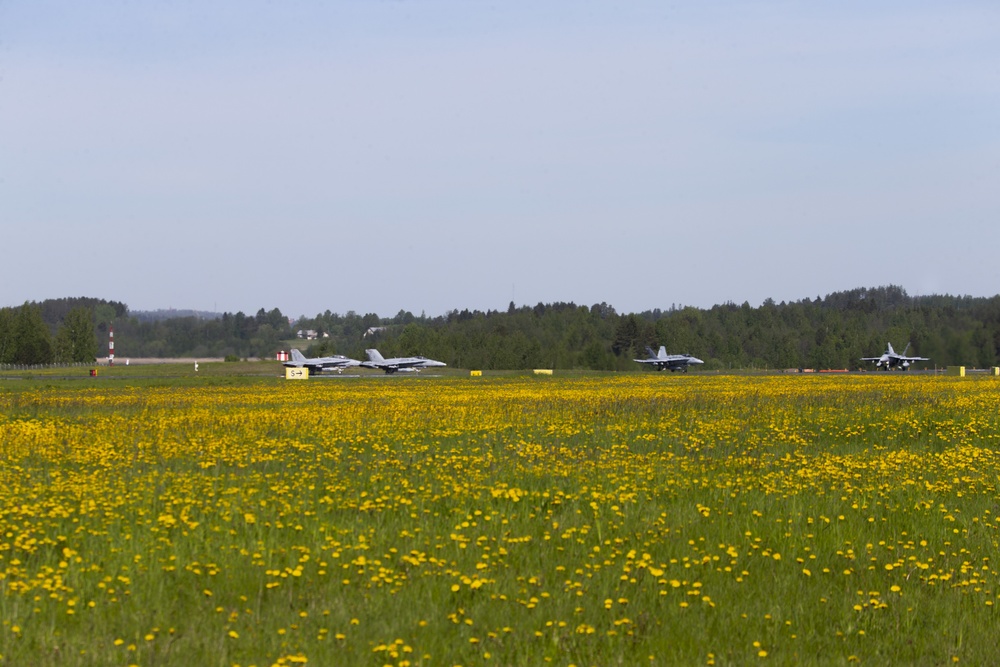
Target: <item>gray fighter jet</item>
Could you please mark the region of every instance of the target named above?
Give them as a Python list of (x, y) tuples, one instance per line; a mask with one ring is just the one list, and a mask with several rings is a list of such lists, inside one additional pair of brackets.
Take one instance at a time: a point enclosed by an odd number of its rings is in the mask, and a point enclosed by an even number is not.
[(430, 367), (445, 367), (445, 363), (420, 356), (384, 359), (377, 349), (365, 349), (369, 361), (361, 362), (361, 366), (369, 368), (382, 370), (388, 374), (399, 372), (418, 372), (422, 369)]
[(341, 374), (346, 367), (360, 366), (362, 362), (339, 355), (328, 357), (307, 358), (297, 349), (291, 349), (291, 361), (283, 362), (283, 366), (300, 368), (304, 367), (309, 369), (311, 375), (326, 370), (335, 370)]
[(910, 346), (909, 342), (902, 353), (896, 353), (891, 344), (887, 342), (887, 350), (879, 357), (873, 357), (861, 358), (862, 361), (874, 361), (876, 370), (880, 368), (887, 371), (896, 368), (906, 371), (912, 363), (918, 361), (929, 361), (929, 358), (917, 357), (909, 357), (905, 355)]
[(687, 372), (690, 365), (695, 364), (704, 364), (702, 360), (688, 354), (667, 354), (665, 346), (661, 346), (657, 353), (650, 347), (646, 348), (649, 355), (647, 359), (634, 359), (637, 363), (653, 365), (657, 371), (661, 371), (666, 368), (673, 372), (680, 371)]

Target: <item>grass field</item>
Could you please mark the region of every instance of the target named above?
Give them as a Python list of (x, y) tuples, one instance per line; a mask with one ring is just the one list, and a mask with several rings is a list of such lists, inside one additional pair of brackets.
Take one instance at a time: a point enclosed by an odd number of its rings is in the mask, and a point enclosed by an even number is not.
[(399, 665), (948, 664), (995, 664), (1000, 657), (997, 646), (1000, 383), (992, 379), (918, 376), (763, 377), (644, 375), (561, 378), (375, 378), (290, 382), (248, 368), (245, 372), (91, 381), (42, 378), (0, 381), (0, 665)]

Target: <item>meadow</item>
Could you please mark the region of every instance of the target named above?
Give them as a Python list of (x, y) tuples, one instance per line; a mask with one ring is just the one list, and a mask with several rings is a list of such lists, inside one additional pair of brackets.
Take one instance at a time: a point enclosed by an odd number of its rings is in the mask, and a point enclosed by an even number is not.
[(79, 382), (5, 381), (0, 387), (0, 665), (497, 665), (996, 664), (997, 649), (1000, 384), (994, 379), (889, 374), (737, 377), (648, 373), (564, 378), (369, 378), (287, 382), (271, 378)]

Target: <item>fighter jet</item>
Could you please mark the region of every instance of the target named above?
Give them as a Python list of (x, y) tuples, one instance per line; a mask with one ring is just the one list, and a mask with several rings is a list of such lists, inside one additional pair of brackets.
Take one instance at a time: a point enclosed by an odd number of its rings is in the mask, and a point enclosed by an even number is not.
[(360, 366), (362, 362), (339, 355), (328, 357), (307, 358), (297, 349), (291, 349), (291, 360), (283, 362), (283, 366), (300, 368), (304, 367), (309, 369), (311, 375), (326, 370), (335, 370), (341, 374), (346, 367)]
[(647, 359), (634, 359), (634, 361), (643, 364), (652, 364), (658, 372), (667, 368), (672, 372), (680, 371), (687, 372), (689, 365), (696, 364), (704, 364), (702, 360), (687, 354), (667, 354), (665, 346), (660, 346), (659, 351), (655, 352), (650, 346), (646, 348), (649, 355)]
[(366, 349), (367, 361), (360, 363), (363, 367), (382, 370), (389, 374), (397, 372), (419, 372), (422, 368), (435, 367), (445, 367), (445, 363), (420, 356), (384, 359), (377, 349)]
[(902, 354), (895, 352), (891, 344), (887, 342), (887, 350), (879, 357), (871, 357), (861, 358), (862, 361), (874, 361), (876, 370), (880, 368), (887, 371), (897, 367), (907, 371), (912, 362), (921, 361), (929, 361), (929, 358), (917, 357), (909, 357), (905, 356), (910, 346), (909, 342)]

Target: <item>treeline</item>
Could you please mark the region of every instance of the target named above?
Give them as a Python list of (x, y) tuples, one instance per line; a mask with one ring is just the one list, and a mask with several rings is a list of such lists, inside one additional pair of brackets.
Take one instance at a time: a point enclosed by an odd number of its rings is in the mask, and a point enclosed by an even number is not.
[[(365, 348), (376, 347), (387, 357), (421, 354), (460, 368), (501, 369), (548, 368), (561, 369), (636, 370), (633, 358), (645, 356), (645, 348), (665, 345), (670, 352), (688, 352), (705, 360), (705, 369), (752, 368), (860, 368), (862, 356), (879, 356), (890, 341), (900, 352), (909, 341), (911, 354), (932, 358), (929, 366), (963, 365), (983, 368), (1000, 364), (1000, 296), (985, 298), (942, 296), (911, 297), (899, 286), (857, 289), (789, 303), (766, 301), (759, 307), (729, 303), (706, 309), (686, 307), (620, 314), (609, 304), (552, 303), (517, 307), (512, 302), (505, 311), (451, 311), (439, 317), (416, 316), (404, 310), (386, 319), (373, 313), (340, 315), (329, 311), (296, 321), (293, 327), (279, 309), (205, 317), (149, 318), (130, 313), (124, 304), (99, 300), (67, 299), (0, 310), (0, 363), (47, 363), (26, 358), (55, 360), (68, 349), (58, 336), (74, 309), (87, 310), (104, 357), (108, 324), (114, 324), (117, 357), (271, 357), (301, 330), (314, 330), (319, 337), (306, 348), (307, 355), (343, 354), (363, 360)], [(31, 332), (49, 340), (50, 353), (46, 353)]]
[(261, 308), (253, 317), (240, 312), (210, 318), (191, 316), (168, 318), (131, 316), (114, 324), (117, 357), (223, 357), (232, 356), (244, 358), (267, 357), (273, 358), (278, 349), (287, 348), (286, 340), (293, 336), (288, 320), (277, 307), (268, 312)]
[[(864, 367), (861, 357), (881, 355), (889, 341), (900, 351), (911, 342), (910, 354), (930, 357), (929, 366), (962, 365), (986, 368), (1000, 363), (1000, 296), (988, 298), (941, 296), (911, 297), (899, 286), (855, 289), (789, 303), (767, 300), (759, 307), (729, 303), (705, 310), (690, 307), (622, 314), (606, 303), (589, 306), (561, 303), (517, 307), (512, 303), (506, 311), (453, 311), (438, 318), (415, 318), (407, 312), (383, 321), (373, 315), (344, 317), (328, 313), (297, 323), (331, 336), (310, 348), (311, 353), (337, 352), (364, 359), (364, 348), (377, 346), (385, 357), (419, 353), (462, 368), (502, 369), (533, 368), (624, 370), (638, 368), (632, 359), (646, 356), (645, 348), (665, 345), (671, 353), (687, 352), (706, 360), (705, 369), (751, 368), (768, 369), (798, 368), (853, 369)], [(358, 334), (375, 326), (383, 328), (358, 341)]]
[(124, 305), (93, 299), (59, 299), (44, 302), (40, 304), (28, 302), (19, 307), (9, 308), (0, 308), (0, 364), (27, 365), (40, 365), (56, 363), (93, 362), (98, 348), (95, 312), (109, 318), (118, 312), (124, 312)]
[(287, 339), (293, 336), (287, 318), (276, 308), (267, 313), (262, 308), (254, 317), (240, 313), (209, 317), (205, 314), (165, 318), (162, 313), (131, 313), (125, 303), (80, 297), (30, 302), (16, 308), (0, 308), (0, 364), (34, 365), (67, 362), (93, 362), (97, 356), (107, 357), (110, 329), (114, 329), (117, 360), (133, 357), (272, 357), (277, 350), (287, 346)]

